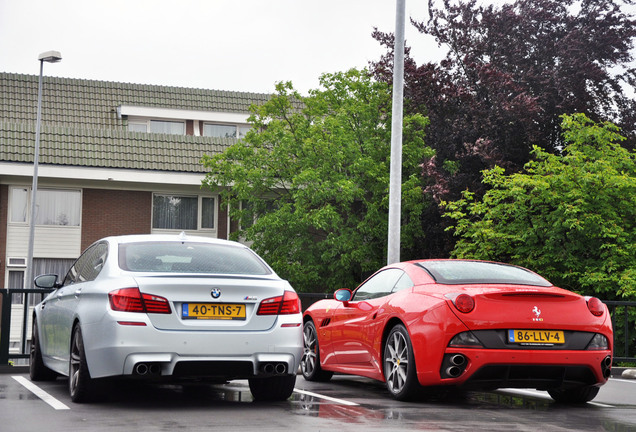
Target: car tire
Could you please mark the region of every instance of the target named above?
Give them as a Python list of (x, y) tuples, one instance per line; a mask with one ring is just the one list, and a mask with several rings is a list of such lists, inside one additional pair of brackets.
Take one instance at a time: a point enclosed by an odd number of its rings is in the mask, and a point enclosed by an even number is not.
[(57, 378), (58, 374), (47, 367), (45, 365), (43, 361), (38, 332), (38, 328), (35, 316), (33, 319), (30, 353), (29, 373), (31, 381), (51, 381)]
[(76, 325), (73, 330), (71, 340), (71, 345), (69, 361), (69, 390), (72, 401), (77, 403), (88, 402), (96, 399), (97, 393), (97, 385), (94, 379), (91, 378), (87, 364), (82, 334), (80, 326)]
[(295, 374), (293, 375), (287, 375), (262, 378), (253, 378), (248, 380), (250, 390), (255, 401), (283, 401), (289, 398), (293, 392), (295, 386), (296, 376)]
[(387, 388), (393, 397), (398, 400), (403, 401), (412, 399), (421, 389), (417, 379), (416, 366), (412, 346), (409, 335), (406, 329), (403, 325), (399, 324), (392, 328), (385, 342), (383, 352), (383, 357), (384, 375)]
[(319, 344), (315, 325), (312, 320), (308, 320), (304, 325), (303, 332), (304, 350), (300, 365), (303, 376), (306, 380), (321, 382), (329, 381), (333, 375), (333, 372), (322, 370), (320, 363)]
[(556, 389), (548, 390), (548, 393), (556, 402), (566, 404), (580, 404), (588, 402), (595, 398), (599, 391), (599, 387), (593, 386), (582, 386), (578, 387), (565, 389)]

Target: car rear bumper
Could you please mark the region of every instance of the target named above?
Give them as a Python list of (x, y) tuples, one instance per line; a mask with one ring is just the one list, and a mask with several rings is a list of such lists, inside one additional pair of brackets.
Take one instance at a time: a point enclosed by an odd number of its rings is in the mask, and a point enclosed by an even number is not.
[(149, 325), (123, 325), (113, 322), (105, 326), (103, 321), (95, 325), (82, 326), (86, 356), (91, 377), (96, 378), (126, 375), (150, 376), (157, 375), (167, 377), (177, 374), (183, 377), (205, 376), (230, 379), (261, 375), (286, 374), (296, 374), (303, 351), (302, 325), (295, 326), (295, 322), (302, 320), (299, 315), (280, 317), (272, 328), (265, 331), (160, 331)]
[(468, 388), (491, 389), (506, 387), (546, 389), (571, 386), (592, 385), (603, 385), (611, 375), (611, 351), (607, 350), (594, 351), (586, 350), (576, 351), (554, 350), (501, 350), (447, 349), (438, 373), (433, 377), (431, 373), (418, 374), (418, 379), (422, 385), (440, 384), (462, 386)]

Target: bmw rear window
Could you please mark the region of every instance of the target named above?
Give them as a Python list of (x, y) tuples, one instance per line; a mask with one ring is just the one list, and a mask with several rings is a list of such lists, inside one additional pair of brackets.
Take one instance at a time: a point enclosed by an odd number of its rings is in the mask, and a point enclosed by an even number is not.
[(271, 274), (271, 271), (257, 255), (248, 248), (227, 245), (192, 242), (154, 242), (123, 243), (119, 245), (119, 267), (126, 271), (141, 272), (201, 273), (248, 275), (264, 275)]
[(550, 282), (535, 273), (520, 267), (499, 263), (476, 261), (450, 260), (435, 260), (417, 263), (417, 265), (427, 271), (436, 282), (443, 284), (511, 284), (528, 285), (546, 287), (553, 286)]

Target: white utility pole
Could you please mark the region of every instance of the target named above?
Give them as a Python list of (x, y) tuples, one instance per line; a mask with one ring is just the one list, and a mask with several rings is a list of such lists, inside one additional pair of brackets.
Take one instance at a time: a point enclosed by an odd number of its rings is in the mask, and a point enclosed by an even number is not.
[(403, 94), (404, 78), (404, 49), (405, 43), (404, 39), (405, 13), (405, 0), (396, 0), (396, 22), (394, 50), (393, 93), (392, 118), (391, 143), (390, 169), (389, 204), (388, 229), (388, 241), (387, 264), (395, 263), (400, 261), (401, 199), (402, 153)]

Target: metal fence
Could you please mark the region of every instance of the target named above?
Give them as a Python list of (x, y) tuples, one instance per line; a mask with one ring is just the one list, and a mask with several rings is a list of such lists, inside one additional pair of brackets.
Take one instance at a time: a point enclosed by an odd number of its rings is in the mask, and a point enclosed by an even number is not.
[[(0, 366), (7, 365), (11, 359), (28, 359), (29, 355), (28, 339), (30, 339), (32, 307), (29, 301), (29, 294), (36, 294), (41, 295), (52, 291), (40, 289), (0, 289), (1, 318), (0, 323)], [(636, 328), (633, 327), (636, 320), (636, 302), (605, 301), (610, 311), (614, 328), (614, 362), (636, 362)], [(332, 298), (332, 294), (316, 293), (299, 293), (303, 311), (316, 301), (328, 298)], [(20, 306), (11, 304), (12, 294), (22, 294), (24, 300)], [(20, 329), (16, 330), (15, 325), (19, 325)], [(17, 312), (19, 317), (13, 316)], [(12, 324), (14, 328), (12, 332), (11, 328)]]
[(636, 362), (636, 328), (635, 324), (636, 318), (636, 302), (630, 301), (605, 301), (604, 303), (608, 306), (612, 320), (614, 332), (614, 363), (621, 362)]

